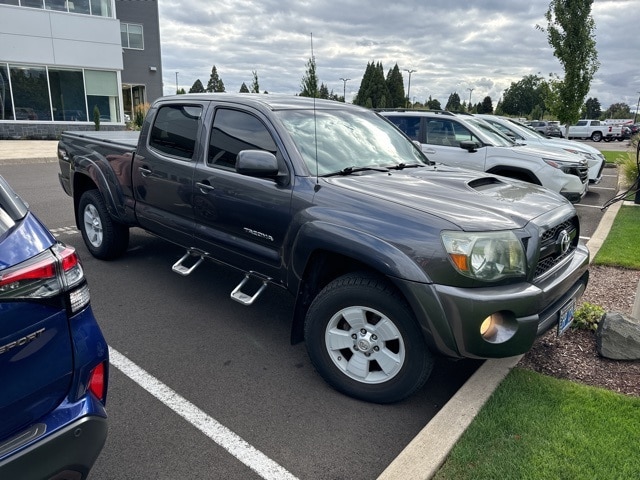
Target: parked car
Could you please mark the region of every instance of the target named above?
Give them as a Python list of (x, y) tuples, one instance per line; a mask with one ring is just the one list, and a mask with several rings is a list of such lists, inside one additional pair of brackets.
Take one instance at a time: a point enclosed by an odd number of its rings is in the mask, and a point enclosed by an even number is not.
[(36, 217), (4, 179), (0, 177), (0, 370), (0, 479), (85, 479), (107, 438), (107, 416), (105, 407), (108, 379), (108, 348), (91, 308), (89, 291), (81, 263), (74, 249), (59, 242)]
[(623, 125), (623, 139), (629, 139), (636, 135), (640, 132), (640, 124), (629, 124), (627, 125)]
[(523, 145), (543, 145), (548, 147), (561, 149), (566, 152), (584, 157), (587, 161), (589, 172), (589, 182), (595, 184), (601, 181), (603, 170), (606, 162), (603, 154), (597, 149), (585, 143), (561, 138), (552, 138), (546, 137), (538, 132), (532, 130), (516, 120), (511, 118), (484, 114), (476, 114), (475, 116), (484, 120), (516, 142)]
[(526, 181), (543, 186), (566, 197), (570, 201), (576, 203), (582, 199), (588, 188), (588, 166), (585, 160), (557, 149), (541, 146), (519, 145), (485, 122), (469, 114), (456, 114), (447, 111), (415, 110), (385, 111), (379, 112), (397, 126), (413, 140), (419, 142), (424, 153), (432, 160), (449, 165), (477, 170)]
[(559, 122), (545, 121), (531, 121), (530, 124), (530, 128), (540, 133), (545, 136), (552, 137), (563, 137), (563, 134), (559, 124)]

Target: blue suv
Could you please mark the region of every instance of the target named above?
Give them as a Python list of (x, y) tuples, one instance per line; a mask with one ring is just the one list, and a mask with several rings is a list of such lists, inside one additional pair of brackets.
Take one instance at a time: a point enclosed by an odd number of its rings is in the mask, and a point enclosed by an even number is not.
[(74, 249), (57, 241), (0, 175), (0, 479), (82, 479), (86, 477), (104, 445), (107, 435), (107, 417), (105, 407), (108, 379), (108, 347), (91, 309), (89, 291), (80, 261)]

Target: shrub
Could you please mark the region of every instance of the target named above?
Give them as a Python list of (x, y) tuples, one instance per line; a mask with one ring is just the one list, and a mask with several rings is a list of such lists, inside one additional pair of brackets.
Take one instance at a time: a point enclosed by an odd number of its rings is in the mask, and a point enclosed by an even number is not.
[(599, 323), (606, 313), (603, 307), (585, 301), (574, 313), (573, 328), (596, 331)]
[(100, 130), (100, 111), (97, 105), (95, 105), (93, 111), (93, 119), (95, 126), (95, 130), (98, 131)]
[(140, 104), (135, 107), (134, 112), (134, 123), (138, 130), (141, 128), (145, 118), (146, 114), (150, 107), (149, 103), (143, 103), (145, 104)]

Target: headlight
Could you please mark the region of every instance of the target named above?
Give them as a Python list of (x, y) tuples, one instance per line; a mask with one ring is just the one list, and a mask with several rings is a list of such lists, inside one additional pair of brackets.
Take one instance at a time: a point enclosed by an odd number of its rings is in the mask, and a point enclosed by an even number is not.
[(558, 168), (562, 169), (567, 168), (571, 169), (572, 168), (581, 167), (587, 164), (587, 162), (584, 158), (576, 162), (567, 162), (560, 160), (555, 160), (552, 158), (543, 158), (544, 162), (548, 165), (550, 165), (554, 168)]
[(493, 232), (472, 232), (444, 231), (441, 235), (444, 246), (454, 267), (462, 274), (471, 278), (492, 281), (498, 280), (508, 277), (525, 276), (525, 256), (522, 244), (512, 231)]

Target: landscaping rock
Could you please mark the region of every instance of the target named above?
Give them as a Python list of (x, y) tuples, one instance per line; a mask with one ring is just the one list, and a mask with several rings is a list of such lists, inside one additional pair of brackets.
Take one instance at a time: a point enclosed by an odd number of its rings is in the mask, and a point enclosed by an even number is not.
[(640, 323), (636, 318), (616, 312), (608, 312), (599, 323), (596, 333), (596, 344), (598, 353), (603, 357), (616, 360), (640, 360)]

